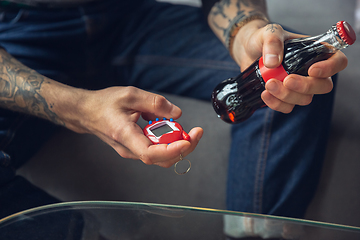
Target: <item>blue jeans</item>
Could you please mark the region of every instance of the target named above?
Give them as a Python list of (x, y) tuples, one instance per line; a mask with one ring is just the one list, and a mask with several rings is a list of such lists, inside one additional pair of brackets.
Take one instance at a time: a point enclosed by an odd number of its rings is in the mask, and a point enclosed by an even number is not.
[[(147, 90), (170, 93), (209, 101), (213, 89), (220, 81), (239, 74), (239, 67), (232, 61), (225, 48), (208, 27), (200, 8), (155, 2), (154, 0), (135, 0), (129, 1), (103, 0), (74, 8), (66, 9), (17, 9), (3, 10), (0, 16), (0, 45), (21, 62), (46, 76), (58, 81), (72, 86), (90, 89), (97, 89), (117, 85), (131, 85)], [(259, 110), (246, 122), (233, 126), (228, 179), (227, 204), (230, 210), (264, 213), (296, 217), (302, 216), (314, 193), (318, 180), (324, 153), (331, 114), (333, 93), (315, 97), (311, 106), (295, 108), (293, 113), (286, 115), (264, 108)], [(11, 198), (21, 191), (24, 180), (10, 187), (14, 180), (14, 171), (30, 158), (58, 127), (47, 122), (1, 109), (0, 114), (0, 148), (2, 152), (0, 160), (0, 206), (3, 198), (8, 198), (7, 203), (11, 205)], [(36, 189), (38, 193), (32, 202), (34, 206), (56, 200)], [(17, 206), (13, 206), (10, 211), (14, 212), (31, 206), (21, 205), (20, 200)], [(22, 194), (23, 202), (27, 201), (27, 194)], [(0, 213), (0, 217), (8, 213)]]

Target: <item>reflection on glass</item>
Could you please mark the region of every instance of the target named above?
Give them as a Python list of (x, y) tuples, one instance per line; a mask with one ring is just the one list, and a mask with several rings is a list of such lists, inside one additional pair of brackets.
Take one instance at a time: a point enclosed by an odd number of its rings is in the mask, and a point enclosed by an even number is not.
[(97, 240), (144, 239), (148, 240), (171, 239), (221, 240), (232, 239), (250, 239), (254, 240), (261, 239), (303, 239), (310, 240), (314, 239), (339, 240), (360, 240), (360, 228), (334, 224), (255, 214), (200, 208), (158, 204), (119, 202), (69, 202), (41, 207), (25, 211), (0, 220), (0, 239), (9, 240), (33, 240), (37, 239), (62, 240)]

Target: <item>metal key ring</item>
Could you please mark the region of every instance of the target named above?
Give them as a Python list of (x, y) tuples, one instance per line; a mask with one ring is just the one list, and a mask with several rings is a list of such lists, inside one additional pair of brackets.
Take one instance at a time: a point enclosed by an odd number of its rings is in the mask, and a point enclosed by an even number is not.
[[(191, 168), (191, 164), (190, 160), (186, 159), (183, 159), (182, 155), (180, 153), (180, 159), (179, 161), (175, 163), (174, 168), (175, 173), (179, 175), (183, 175), (189, 172)], [(181, 173), (177, 172), (176, 168), (178, 163), (182, 161), (184, 160), (188, 161), (189, 165), (189, 166), (186, 171), (182, 172)]]

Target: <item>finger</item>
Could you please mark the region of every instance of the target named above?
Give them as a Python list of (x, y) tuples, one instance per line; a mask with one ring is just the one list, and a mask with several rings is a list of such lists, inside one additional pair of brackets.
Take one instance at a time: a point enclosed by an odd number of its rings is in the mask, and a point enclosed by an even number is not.
[[(144, 134), (142, 129), (135, 123), (129, 123), (118, 128), (120, 129), (115, 132), (120, 134), (113, 136), (118, 143), (122, 143), (124, 147), (130, 151), (135, 157), (133, 158), (142, 160), (146, 164), (150, 165), (154, 163), (154, 162), (149, 156), (148, 150), (153, 144)], [(118, 152), (121, 156), (120, 150), (124, 150), (121, 147)]]
[(147, 155), (142, 156), (141, 160), (145, 163), (148, 164), (155, 164), (164, 167), (169, 167), (178, 161), (179, 161), (180, 154), (184, 153), (185, 152), (191, 147), (191, 143), (189, 141), (185, 140), (180, 140), (174, 142), (170, 144), (151, 145), (148, 149)]
[(147, 121), (153, 120), (159, 117), (161, 118), (161, 116), (157, 116), (152, 113), (145, 112), (144, 111), (141, 115), (144, 120)]
[(293, 109), (295, 105), (284, 102), (278, 99), (271, 94), (266, 90), (262, 92), (261, 97), (265, 104), (270, 108), (276, 111), (278, 111), (284, 113), (290, 113)]
[(181, 160), (181, 158), (182, 154), (180, 157), (180, 154), (178, 155), (173, 158), (166, 161), (156, 162), (153, 164), (159, 166), (159, 167), (168, 168), (172, 166), (177, 163), (177, 162)]
[(166, 160), (167, 161), (156, 162), (155, 164), (159, 166), (167, 168), (173, 165), (177, 162), (180, 161), (180, 153), (183, 158), (184, 158), (194, 150), (198, 144), (200, 140), (203, 135), (203, 129), (199, 127), (195, 127), (197, 128), (193, 128), (189, 133), (190, 138), (190, 142), (191, 146), (185, 151), (184, 152), (180, 152), (179, 155), (172, 159)]
[(297, 75), (291, 74), (284, 79), (284, 83), (283, 83), (285, 87), (286, 88), (292, 91), (303, 94), (325, 94), (330, 92), (333, 88), (333, 82), (331, 78), (330, 77), (326, 78), (320, 78), (308, 77)]
[(325, 78), (330, 77), (339, 72), (345, 69), (348, 63), (348, 60), (345, 54), (340, 51), (338, 51), (338, 52), (328, 59), (327, 60), (318, 62), (314, 64), (309, 68), (308, 72), (309, 76), (321, 78)]
[(193, 151), (194, 151), (203, 135), (203, 129), (199, 127), (194, 127), (196, 128), (191, 129), (189, 133), (191, 146), (184, 152), (182, 153), (183, 157), (187, 156), (189, 154)]
[[(160, 153), (161, 157), (155, 156), (151, 158), (153, 158), (151, 161), (152, 163), (161, 167), (163, 167), (167, 168), (173, 165), (180, 160), (180, 153), (183, 158), (185, 157), (195, 149), (201, 138), (203, 134), (203, 129), (199, 127), (197, 127), (192, 129), (189, 133), (190, 139), (190, 145), (186, 150), (185, 148), (179, 149), (176, 145), (177, 152), (173, 154), (170, 155), (174, 157), (164, 158), (163, 159), (164, 154)], [(181, 141), (177, 141), (168, 145), (164, 144), (159, 145), (162, 146), (160, 147), (167, 146), (169, 147), (175, 144), (176, 143), (177, 144)], [(163, 151), (163, 149), (158, 148), (155, 150), (159, 151)], [(168, 148), (165, 150), (167, 151), (170, 149)], [(185, 140), (181, 140), (182, 143)]]
[[(311, 94), (304, 94), (296, 92), (293, 91), (285, 87), (283, 83), (281, 81), (274, 79), (270, 79), (265, 85), (266, 90), (273, 96), (277, 99), (283, 102), (293, 105), (302, 105), (302, 106), (310, 104), (312, 100), (313, 95)], [(276, 108), (278, 108), (278, 103), (277, 103), (272, 100), (271, 104)], [(268, 105), (270, 107), (274, 110), (274, 108)], [(271, 99), (267, 99), (268, 102)]]
[(158, 116), (169, 118), (173, 118), (178, 119), (181, 115), (181, 109), (169, 101), (163, 96), (145, 91), (134, 87), (126, 87), (126, 91), (124, 91), (125, 96), (123, 98), (126, 102), (125, 106), (126, 106), (131, 110), (135, 110), (146, 113), (152, 114)]
[(273, 68), (279, 66), (282, 61), (284, 49), (284, 39), (285, 33), (283, 29), (280, 25), (276, 24), (268, 24), (265, 28), (265, 29), (263, 33), (263, 57), (264, 65), (269, 68)]
[(155, 145), (144, 135), (142, 130), (137, 124), (133, 123), (122, 127), (118, 132), (123, 133), (117, 137), (119, 143), (120, 142), (135, 155), (137, 159), (139, 159), (145, 163), (149, 165), (154, 164), (158, 162), (162, 162), (166, 161), (170, 159), (174, 159), (181, 154), (191, 147), (191, 142), (184, 140), (177, 141), (168, 145), (164, 144)]

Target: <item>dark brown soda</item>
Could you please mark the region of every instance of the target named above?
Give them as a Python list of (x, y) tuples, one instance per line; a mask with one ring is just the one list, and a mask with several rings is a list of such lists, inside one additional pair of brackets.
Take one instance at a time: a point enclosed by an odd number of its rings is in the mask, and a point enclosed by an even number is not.
[(308, 70), (311, 65), (317, 62), (330, 58), (337, 50), (336, 48), (331, 45), (327, 43), (314, 42), (313, 40), (306, 40), (304, 41), (289, 41), (285, 42), (285, 46), (284, 57), (282, 64), (286, 71), (290, 74), (292, 73), (304, 76), (308, 76)]
[(261, 98), (261, 94), (265, 89), (264, 84), (265, 84), (261, 77), (258, 65), (258, 60), (257, 60), (243, 72), (235, 78), (230, 78), (220, 83), (214, 90), (212, 94), (212, 102), (215, 111), (221, 119), (228, 123), (237, 123), (245, 120), (252, 115), (255, 110), (265, 105)]
[[(259, 59), (258, 59), (237, 77), (228, 79), (219, 84), (214, 90), (212, 94), (212, 102), (215, 111), (221, 119), (228, 123), (239, 123), (246, 120), (259, 108), (263, 107), (265, 105), (261, 98), (261, 94), (265, 89), (265, 82), (261, 76), (258, 63)], [(294, 73), (300, 75), (307, 76), (309, 68), (313, 63), (327, 59), (333, 55), (337, 50), (329, 44), (316, 42), (312, 40), (285, 41), (284, 56), (282, 65), (288, 74)]]

